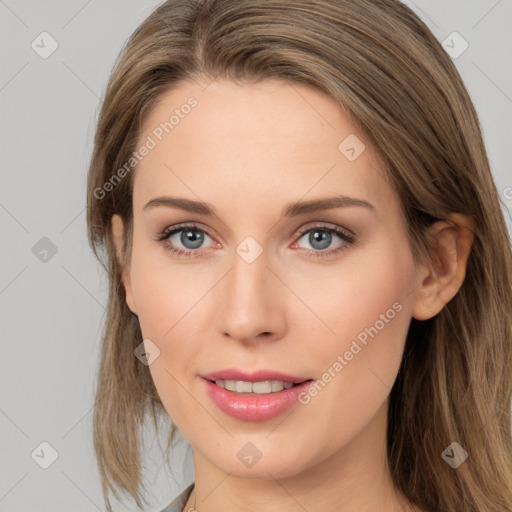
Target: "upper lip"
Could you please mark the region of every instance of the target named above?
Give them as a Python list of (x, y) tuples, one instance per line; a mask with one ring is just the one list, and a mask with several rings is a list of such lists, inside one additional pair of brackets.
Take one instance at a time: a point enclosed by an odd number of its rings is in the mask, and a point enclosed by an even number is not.
[(295, 376), (274, 370), (264, 369), (248, 372), (236, 369), (225, 369), (201, 375), (201, 377), (211, 381), (222, 380), (237, 380), (251, 382), (268, 381), (272, 380), (295, 383), (301, 383), (311, 378), (305, 377)]

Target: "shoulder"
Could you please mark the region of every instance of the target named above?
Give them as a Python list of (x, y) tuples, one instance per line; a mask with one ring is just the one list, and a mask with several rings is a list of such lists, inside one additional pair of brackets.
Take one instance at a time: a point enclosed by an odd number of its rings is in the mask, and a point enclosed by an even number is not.
[(194, 483), (191, 483), (188, 487), (183, 490), (176, 498), (163, 509), (159, 512), (181, 512), (187, 501), (194, 487)]

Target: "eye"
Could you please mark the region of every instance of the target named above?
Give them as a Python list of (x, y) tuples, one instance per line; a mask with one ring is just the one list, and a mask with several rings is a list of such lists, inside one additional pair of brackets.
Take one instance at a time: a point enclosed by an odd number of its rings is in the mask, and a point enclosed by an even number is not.
[(164, 247), (171, 252), (180, 255), (194, 255), (199, 252), (199, 249), (203, 249), (202, 244), (208, 239), (213, 242), (213, 239), (203, 230), (196, 225), (182, 225), (169, 228), (167, 229), (157, 235), (156, 239), (161, 242), (168, 240), (171, 244), (164, 244)]
[[(337, 253), (346, 249), (355, 243), (355, 236), (338, 228), (322, 225), (318, 225), (303, 230), (300, 234), (300, 239), (292, 245), (293, 248), (300, 247), (300, 241), (304, 239), (310, 246), (305, 248), (308, 252), (308, 255), (324, 257)], [(338, 239), (339, 241), (336, 246), (332, 247), (332, 243)]]
[[(290, 246), (294, 249), (299, 248), (305, 249), (309, 256), (318, 257), (327, 257), (339, 253), (355, 243), (356, 237), (352, 232), (346, 231), (336, 227), (321, 225), (304, 228), (300, 233), (300, 239)], [(192, 257), (200, 255), (208, 246), (202, 246), (207, 239), (214, 243), (209, 247), (219, 247), (220, 245), (211, 238), (205, 231), (194, 224), (180, 225), (167, 228), (162, 232), (157, 234), (155, 240), (163, 243), (165, 249), (176, 255)], [(304, 239), (309, 244), (311, 248), (305, 248), (300, 245), (300, 241)], [(331, 248), (332, 244), (337, 239), (339, 240), (338, 244)]]

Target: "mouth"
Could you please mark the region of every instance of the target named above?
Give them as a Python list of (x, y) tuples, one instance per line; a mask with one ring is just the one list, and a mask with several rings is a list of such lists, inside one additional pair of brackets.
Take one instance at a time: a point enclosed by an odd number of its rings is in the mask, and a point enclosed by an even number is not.
[(295, 377), (278, 372), (260, 371), (249, 374), (234, 370), (224, 371), (200, 376), (206, 387), (206, 392), (214, 404), (224, 413), (239, 420), (250, 421), (265, 421), (279, 416), (298, 402), (300, 394), (306, 391), (309, 386), (315, 381), (311, 378)]
[(299, 382), (293, 382), (277, 380), (254, 381), (256, 382), (239, 380), (215, 380), (206, 379), (221, 388), (241, 395), (247, 395), (251, 396), (275, 394), (287, 389), (298, 386), (313, 379), (309, 379)]

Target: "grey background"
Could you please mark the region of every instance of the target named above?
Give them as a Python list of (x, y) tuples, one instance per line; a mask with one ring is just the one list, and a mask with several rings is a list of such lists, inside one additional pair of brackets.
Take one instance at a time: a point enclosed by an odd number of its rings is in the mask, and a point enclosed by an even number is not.
[[(153, 0), (67, 0), (38, 1), (0, 0), (0, 106), (1, 154), (0, 211), (0, 321), (2, 338), (0, 417), (0, 511), (86, 511), (105, 510), (92, 445), (91, 414), (101, 328), (105, 311), (107, 283), (87, 244), (85, 224), (86, 177), (99, 105), (110, 71), (125, 40), (160, 2)], [(512, 47), (512, 0), (407, 1), (442, 42), (455, 30), (467, 41), (470, 47), (455, 60), (479, 113), (495, 179), (502, 196), (504, 210), (512, 205), (511, 143), (512, 123), (512, 71), (510, 58)], [(148, 436), (147, 482), (151, 483), (148, 510), (159, 510), (193, 479), (190, 450), (186, 442), (180, 443), (172, 469), (165, 467), (156, 441)], [(44, 60), (30, 45), (45, 30), (59, 43), (56, 51)], [(47, 441), (59, 455), (46, 470), (37, 465), (51, 460), (51, 449), (41, 444)], [(134, 502), (114, 503), (116, 510), (135, 510)], [(454, 50), (461, 49), (460, 41), (448, 39)]]

